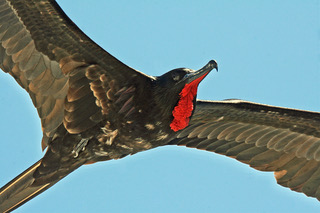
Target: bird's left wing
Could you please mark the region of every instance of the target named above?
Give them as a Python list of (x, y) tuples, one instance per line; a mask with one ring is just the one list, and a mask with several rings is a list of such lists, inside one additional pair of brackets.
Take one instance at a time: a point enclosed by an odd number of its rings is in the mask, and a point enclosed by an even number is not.
[(258, 170), (265, 171), (274, 171), (278, 184), (289, 188), (295, 191), (302, 192), (309, 196), (315, 197), (320, 201), (320, 113), (276, 107), (238, 100), (226, 100), (224, 101), (198, 101), (195, 112), (188, 127), (182, 131), (178, 132), (176, 136), (170, 143), (214, 152), (232, 157), (240, 161), (245, 163)]

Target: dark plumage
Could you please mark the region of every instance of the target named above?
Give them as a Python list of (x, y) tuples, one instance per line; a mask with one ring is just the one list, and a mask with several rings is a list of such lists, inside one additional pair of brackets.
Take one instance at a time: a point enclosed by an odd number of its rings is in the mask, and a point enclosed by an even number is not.
[[(318, 151), (309, 148), (318, 145), (319, 133), (319, 113), (314, 113), (267, 106), (247, 102), (231, 101), (206, 103), (199, 101), (190, 125), (181, 131), (171, 131), (170, 126), (173, 109), (178, 102), (180, 92), (185, 86), (172, 87), (168, 77), (150, 78), (127, 67), (93, 44), (83, 35), (79, 33), (80, 41), (74, 36), (69, 37), (73, 39), (56, 40), (55, 36), (69, 35), (66, 29), (56, 34), (46, 28), (50, 28), (37, 23), (39, 30), (34, 32), (30, 29), (32, 38), (35, 42), (35, 46), (30, 48), (27, 37), (13, 47), (5, 45), (14, 44), (16, 33), (20, 30), (23, 35), (24, 29), (12, 24), (2, 36), (2, 40), (12, 39), (12, 42), (2, 43), (7, 50), (8, 56), (3, 57), (2, 68), (13, 75), (17, 80), (29, 93), (39, 113), (44, 131), (43, 147), (49, 146), (45, 157), (32, 175), (37, 190), (50, 186), (73, 170), (85, 163), (123, 157), (147, 149), (166, 144), (175, 144), (204, 149), (232, 156), (261, 170), (275, 170), (290, 169), (294, 166), (300, 166), (297, 171), (280, 179), (281, 185), (287, 185), (288, 180), (298, 174), (296, 182), (292, 181), (292, 189), (300, 190), (302, 181), (312, 180), (311, 175), (316, 172)], [(305, 169), (305, 165), (314, 173), (297, 173), (300, 168)], [(316, 192), (308, 191), (306, 186), (305, 194), (317, 196)], [(26, 19), (25, 26), (32, 26), (32, 20)], [(139, 113), (145, 113), (153, 117), (139, 116)], [(94, 57), (90, 54), (91, 50), (97, 52)], [(29, 8), (18, 8), (23, 12)], [(295, 142), (294, 139), (299, 137), (301, 141)], [(141, 135), (146, 129), (151, 130)], [(53, 10), (46, 8), (44, 12)], [(17, 55), (18, 51), (26, 51)], [(176, 80), (176, 75), (170, 77)], [(35, 10), (31, 14), (38, 14)], [(49, 30), (52, 34), (46, 35)], [(138, 124), (132, 125), (135, 120)], [(14, 63), (19, 63), (17, 68)], [(143, 100), (148, 100), (147, 105)]]

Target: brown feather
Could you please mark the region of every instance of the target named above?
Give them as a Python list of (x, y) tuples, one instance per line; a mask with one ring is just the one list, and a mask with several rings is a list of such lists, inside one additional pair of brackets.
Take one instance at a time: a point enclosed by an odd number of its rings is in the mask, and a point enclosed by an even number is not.
[(198, 101), (196, 110), (189, 126), (177, 134), (174, 143), (211, 151), (233, 157), (240, 161), (248, 164), (254, 168), (263, 171), (274, 171), (278, 183), (293, 190), (305, 193), (307, 195), (319, 198), (320, 191), (319, 187), (320, 183), (319, 161), (313, 159), (319, 160), (320, 152), (320, 138), (315, 136), (320, 134), (320, 117), (319, 113), (301, 111), (256, 104), (251, 102), (227, 100), (228, 101), (212, 102)]

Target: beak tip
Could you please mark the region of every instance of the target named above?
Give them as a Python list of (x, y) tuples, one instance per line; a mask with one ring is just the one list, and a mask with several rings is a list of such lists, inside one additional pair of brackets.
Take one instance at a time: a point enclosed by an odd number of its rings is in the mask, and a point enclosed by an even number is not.
[(215, 68), (218, 73), (218, 65), (216, 61), (214, 60), (210, 60), (208, 64), (210, 64), (214, 70)]

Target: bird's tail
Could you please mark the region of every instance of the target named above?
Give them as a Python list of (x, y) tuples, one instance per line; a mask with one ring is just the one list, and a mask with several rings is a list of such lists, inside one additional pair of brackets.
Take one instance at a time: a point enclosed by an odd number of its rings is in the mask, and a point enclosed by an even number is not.
[(55, 181), (49, 183), (41, 184), (33, 184), (35, 180), (33, 176), (34, 173), (41, 163), (42, 159), (41, 159), (19, 175), (0, 189), (0, 212), (8, 212), (12, 211), (18, 207), (42, 192), (49, 188), (61, 179), (61, 178)]

